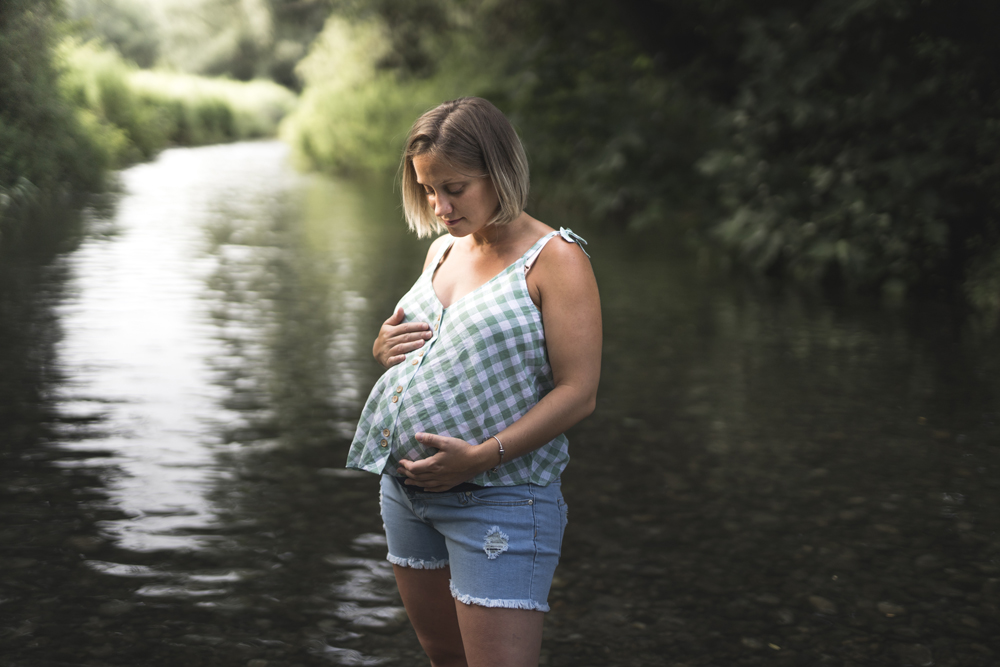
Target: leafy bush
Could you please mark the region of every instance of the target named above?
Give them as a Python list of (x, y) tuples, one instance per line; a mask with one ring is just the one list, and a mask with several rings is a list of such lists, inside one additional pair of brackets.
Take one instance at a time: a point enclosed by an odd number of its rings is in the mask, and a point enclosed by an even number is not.
[(13, 0), (0, 4), (0, 224), (0, 234), (8, 237), (25, 222), (12, 213), (65, 192), (101, 189), (106, 169), (149, 157), (170, 143), (190, 145), (274, 135), (281, 118), (295, 105), (295, 95), (270, 81), (238, 82), (158, 71), (143, 71), (117, 53), (94, 42), (82, 43), (71, 37), (54, 46), (56, 0)]
[(86, 124), (60, 94), (57, 71), (52, 61), (55, 1), (51, 0), (7, 0), (0, 4), (0, 224), (0, 234), (10, 234), (13, 210), (30, 205), (47, 196), (57, 195), (68, 189), (92, 189), (100, 186), (103, 165), (107, 163), (107, 156), (86, 129)]
[(60, 83), (67, 100), (84, 113), (88, 124), (103, 139), (115, 165), (149, 157), (166, 144), (169, 130), (157, 109), (138, 97), (130, 84), (130, 76), (136, 68), (121, 57), (117, 52), (103, 48), (94, 41), (82, 44), (74, 39), (68, 39), (59, 46), (58, 55), (64, 72)]
[(333, 173), (357, 173), (386, 171), (396, 168), (407, 131), (417, 116), (444, 100), (477, 93), (489, 79), (489, 70), (473, 70), (463, 58), (465, 45), (458, 39), (441, 46), (449, 51), (441, 58), (448, 63), (437, 77), (422, 79), (379, 66), (390, 50), (384, 26), (376, 21), (352, 23), (338, 17), (330, 19), (307, 57), (300, 63), (298, 72), (307, 85), (297, 109), (282, 123), (281, 134), (293, 147), (300, 163), (307, 167)]
[(717, 230), (718, 237), (753, 267), (764, 272), (784, 272), (808, 282), (835, 276), (854, 287), (884, 287), (890, 290), (961, 283), (971, 259), (997, 242), (997, 155), (1000, 150), (1000, 79), (996, 65), (1000, 56), (993, 36), (975, 26), (991, 24), (998, 12), (978, 3), (902, 2), (895, 0), (870, 0), (847, 3), (829, 0), (802, 8), (777, 9), (746, 19), (740, 56), (747, 73), (728, 115), (728, 144), (700, 161), (703, 172), (718, 179), (727, 216)]
[(714, 104), (661, 72), (659, 54), (646, 52), (631, 31), (619, 7), (611, 3), (578, 3), (567, 0), (551, 0), (541, 3), (525, 3), (515, 12), (482, 19), (481, 25), (500, 24), (489, 33), (487, 57), (503, 60), (508, 76), (491, 91), (492, 98), (507, 111), (524, 138), (532, 164), (534, 190), (533, 203), (546, 217), (639, 230), (667, 229), (676, 235), (690, 233), (704, 213), (709, 192), (692, 170), (693, 163), (717, 140), (715, 127), (719, 112)]
[(161, 45), (160, 27), (148, 5), (140, 0), (65, 0), (67, 16), (71, 23), (74, 34), (83, 41), (98, 41), (114, 49), (126, 59), (143, 68), (150, 68), (156, 65), (159, 57)]
[(129, 82), (136, 94), (153, 106), (165, 108), (171, 116), (172, 126), (176, 128), (170, 138), (172, 142), (185, 145), (211, 143), (216, 141), (275, 136), (281, 119), (297, 105), (295, 95), (285, 88), (266, 80), (244, 82), (221, 78), (210, 78), (158, 70), (137, 70), (130, 73)]
[(69, 39), (59, 48), (65, 71), (62, 82), (65, 97), (82, 110), (85, 123), (118, 165), (148, 157), (168, 144), (197, 145), (273, 135), (280, 120), (294, 105), (294, 95), (285, 88), (266, 81), (241, 82), (154, 70), (141, 70), (125, 60), (116, 52), (102, 47), (94, 41), (83, 44)]

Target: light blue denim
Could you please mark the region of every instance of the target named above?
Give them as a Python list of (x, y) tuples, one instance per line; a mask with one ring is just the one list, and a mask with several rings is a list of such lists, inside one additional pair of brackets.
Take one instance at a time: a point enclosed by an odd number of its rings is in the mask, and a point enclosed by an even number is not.
[(450, 567), (451, 593), (459, 602), (484, 606), (549, 611), (547, 599), (558, 560), (567, 519), (567, 511), (558, 480), (547, 486), (531, 484), (482, 488), (470, 491), (431, 493), (404, 489), (396, 479), (384, 474), (381, 480), (381, 508), (388, 544), (388, 560), (395, 565), (419, 569), (436, 569)]

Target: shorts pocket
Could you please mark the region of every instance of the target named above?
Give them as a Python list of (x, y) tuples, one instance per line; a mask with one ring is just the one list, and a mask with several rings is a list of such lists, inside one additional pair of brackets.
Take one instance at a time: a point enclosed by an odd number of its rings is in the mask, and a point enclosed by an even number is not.
[(511, 487), (487, 487), (476, 491), (470, 492), (469, 497), (471, 502), (476, 505), (508, 507), (529, 506), (534, 503), (534, 496), (525, 484)]

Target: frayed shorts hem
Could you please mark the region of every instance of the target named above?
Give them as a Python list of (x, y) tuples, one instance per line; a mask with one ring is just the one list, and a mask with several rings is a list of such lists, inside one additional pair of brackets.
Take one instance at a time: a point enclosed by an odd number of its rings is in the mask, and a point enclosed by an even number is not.
[(551, 607), (546, 603), (541, 603), (528, 599), (497, 599), (481, 598), (463, 594), (459, 592), (452, 581), (450, 587), (451, 594), (457, 601), (467, 605), (473, 605), (490, 608), (500, 608), (519, 609), (537, 611), (545, 613), (549, 612)]
[(413, 569), (425, 569), (429, 570), (442, 569), (449, 565), (449, 559), (432, 559), (426, 560), (414, 558), (403, 558), (388, 554), (386, 558), (390, 563), (401, 567), (405, 567)]
[(484, 488), (477, 490), (437, 493), (414, 491), (387, 475), (383, 475), (380, 486), (383, 492), (382, 515), (386, 527), (387, 559), (392, 565), (415, 570), (445, 570), (451, 582), (450, 593), (457, 602), (480, 607), (550, 611), (547, 599), (560, 551), (562, 535), (566, 524), (566, 509), (557, 480), (545, 487), (533, 484)]

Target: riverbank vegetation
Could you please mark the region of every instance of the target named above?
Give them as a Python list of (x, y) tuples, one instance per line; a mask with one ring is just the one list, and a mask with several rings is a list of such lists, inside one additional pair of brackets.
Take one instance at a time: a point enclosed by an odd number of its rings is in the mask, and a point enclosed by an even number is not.
[[(99, 191), (108, 170), (150, 157), (169, 145), (197, 145), (275, 135), (280, 120), (295, 104), (295, 93), (269, 80), (239, 81), (223, 77), (209, 77), (164, 69), (141, 69), (114, 46), (129, 54), (156, 52), (140, 38), (123, 44), (128, 29), (114, 31), (106, 27), (102, 34), (88, 34), (79, 23), (67, 23), (58, 0), (15, 0), (0, 7), (0, 163), (0, 235), (10, 239), (25, 228), (18, 214), (73, 193)], [(144, 15), (136, 13), (127, 25), (135, 27)], [(92, 38), (82, 42), (81, 34)]]
[(292, 145), (301, 167), (339, 175), (389, 172), (396, 169), (407, 131), (416, 117), (442, 101), (487, 88), (494, 77), (490, 67), (476, 59), (476, 53), (469, 43), (455, 36), (443, 44), (443, 54), (437, 62), (438, 72), (434, 77), (417, 77), (383, 65), (384, 60), (393, 56), (392, 38), (383, 22), (371, 19), (351, 21), (335, 16), (330, 20), (297, 70), (305, 85), (299, 105), (282, 123), (281, 136)]
[(86, 40), (97, 38), (143, 68), (163, 68), (211, 77), (225, 77), (238, 80), (269, 79), (293, 90), (299, 90), (300, 82), (293, 70), (335, 6), (334, 0), (64, 0), (74, 33)]
[[(59, 84), (59, 74), (51, 57), (55, 44), (53, 13), (57, 6), (55, 0), (11, 0), (0, 4), (0, 221), (4, 220), (4, 212), (24, 206), (40, 197), (41, 193), (69, 189), (91, 189), (100, 185), (103, 163), (99, 143), (62, 96)], [(0, 226), (0, 234), (9, 231)]]
[[(882, 293), (896, 300), (909, 292), (962, 293), (981, 308), (1000, 308), (1000, 50), (989, 29), (1000, 17), (1000, 8), (970, 0), (755, 1), (651, 0), (611, 3), (562, 0), (458, 3), (441, 0), (400, 3), (372, 0), (337, 4), (340, 15), (357, 24), (380, 25), (383, 49), (359, 49), (348, 58), (326, 57), (331, 47), (318, 39), (304, 65), (307, 100), (347, 67), (363, 66), (377, 72), (328, 97), (330, 104), (303, 104), (287, 122), (286, 131), (308, 163), (325, 170), (393, 167), (401, 134), (419, 109), (458, 93), (486, 95), (511, 115), (525, 138), (535, 177), (535, 211), (634, 231), (667, 230), (675, 240), (717, 244), (748, 270), (780, 279)], [(370, 137), (356, 150), (350, 143), (375, 100), (383, 142)], [(456, 62), (466, 71), (490, 73), (480, 78), (456, 78)], [(340, 122), (343, 137), (314, 141)]]
[(58, 48), (63, 72), (61, 83), (65, 97), (78, 111), (108, 153), (110, 163), (116, 166), (148, 157), (167, 145), (199, 145), (275, 135), (279, 120), (294, 106), (295, 94), (272, 82), (261, 80), (245, 82), (159, 70), (144, 70), (125, 60), (115, 51), (104, 48), (96, 42), (81, 43), (69, 39)]
[[(292, 106), (291, 98), (273, 88), (235, 89), (215, 78), (211, 85), (190, 75), (269, 79), (302, 96), (279, 130), (305, 167), (337, 174), (393, 171), (405, 132), (415, 115), (445, 99), (468, 94), (487, 96), (510, 115), (526, 141), (534, 175), (532, 210), (551, 220), (607, 226), (633, 233), (662, 232), (669, 242), (719, 247), (747, 270), (776, 279), (886, 294), (961, 292), (969, 303), (1000, 313), (1000, 48), (989, 29), (1000, 20), (1000, 8), (972, 0), (816, 0), (807, 4), (790, 0), (630, 0), (616, 4), (591, 0), (410, 0), (65, 0), (72, 41), (61, 78), (39, 53), (58, 42), (51, 31), (16, 56), (42, 74), (23, 104), (37, 104), (53, 130), (35, 151), (77, 151), (56, 168), (29, 167), (10, 157), (26, 145), (23, 124), (4, 125), (4, 133), (23, 132), (0, 164), (0, 185), (8, 196), (40, 173), (71, 182), (75, 164), (115, 164), (149, 155), (166, 143), (200, 143), (271, 133), (275, 119)], [(58, 10), (58, 0), (11, 0), (2, 11), (37, 17)], [(5, 94), (4, 114), (15, 106)]]

